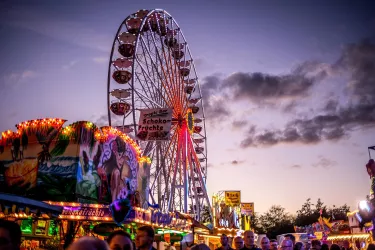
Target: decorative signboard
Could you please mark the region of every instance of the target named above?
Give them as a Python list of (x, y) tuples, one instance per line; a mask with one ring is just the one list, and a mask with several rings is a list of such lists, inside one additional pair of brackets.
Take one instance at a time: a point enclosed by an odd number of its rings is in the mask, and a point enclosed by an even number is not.
[[(137, 222), (139, 223), (153, 225), (161, 227), (168, 227), (177, 230), (185, 231), (189, 230), (192, 223), (188, 220), (179, 216), (178, 212), (172, 213), (164, 213), (158, 210), (150, 209), (146, 210), (138, 207), (133, 207), (128, 216), (123, 223)], [(47, 202), (50, 204), (58, 205), (59, 203), (65, 208), (59, 218), (65, 219), (80, 220), (112, 221), (112, 216), (111, 211), (107, 205), (93, 204), (87, 204), (67, 203), (61, 204), (61, 202)]]
[(226, 205), (231, 206), (240, 206), (241, 202), (241, 191), (225, 191), (225, 201)]
[(140, 110), (140, 116), (138, 126), (137, 137), (142, 140), (149, 141), (154, 141), (169, 140), (172, 118), (172, 109), (168, 108), (162, 108), (160, 109), (146, 109)]
[(241, 214), (253, 216), (254, 214), (254, 203), (241, 203)]

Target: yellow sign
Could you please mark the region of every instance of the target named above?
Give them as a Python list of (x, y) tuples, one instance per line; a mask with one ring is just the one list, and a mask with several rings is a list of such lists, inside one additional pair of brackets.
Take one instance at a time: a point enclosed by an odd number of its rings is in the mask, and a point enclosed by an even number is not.
[(253, 216), (254, 214), (254, 203), (241, 203), (241, 214), (249, 215)]
[(315, 235), (317, 240), (318, 240), (322, 239), (323, 235), (323, 232), (314, 232), (314, 236)]
[(240, 206), (241, 202), (241, 191), (225, 191), (225, 204), (228, 206)]

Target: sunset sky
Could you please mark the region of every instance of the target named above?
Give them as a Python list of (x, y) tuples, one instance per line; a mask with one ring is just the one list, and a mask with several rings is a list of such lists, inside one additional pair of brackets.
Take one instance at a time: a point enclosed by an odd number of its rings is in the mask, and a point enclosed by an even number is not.
[(293, 214), (309, 196), (314, 202), (320, 197), (328, 206), (348, 204), (352, 208), (369, 193), (370, 182), (365, 167), (369, 158), (367, 147), (375, 145), (375, 4), (371, 1), (256, 1), (149, 1), (50, 1), (20, 1), (6, 0), (0, 3), (0, 131), (15, 129), (14, 125), (25, 120), (48, 117), (67, 118), (68, 124), (78, 120), (88, 120), (105, 125), (107, 115), (106, 90), (108, 63), (112, 42), (120, 23), (130, 14), (140, 9), (164, 8), (175, 18), (184, 33), (195, 62), (206, 106), (208, 147), (208, 191), (210, 195), (221, 190), (242, 190), (242, 202), (255, 202), (255, 212), (265, 212), (272, 204), (279, 204)]

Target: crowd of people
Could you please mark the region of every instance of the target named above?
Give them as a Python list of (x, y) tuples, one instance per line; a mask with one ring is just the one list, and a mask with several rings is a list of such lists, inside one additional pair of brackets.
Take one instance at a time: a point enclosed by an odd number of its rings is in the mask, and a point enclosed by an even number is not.
[[(348, 241), (343, 241), (342, 247), (335, 243), (330, 245), (323, 243), (319, 240), (315, 240), (303, 242), (296, 242), (295, 236), (293, 234), (289, 234), (285, 235), (279, 246), (277, 239), (270, 239), (267, 237), (263, 237), (260, 242), (260, 247), (256, 245), (255, 240), (255, 234), (251, 231), (244, 231), (244, 237), (238, 236), (233, 239), (233, 248), (230, 246), (228, 238), (225, 234), (221, 235), (220, 240), (221, 246), (215, 250), (358, 250), (358, 247), (353, 245)], [(367, 250), (375, 250), (375, 244), (368, 244)]]
[[(94, 237), (82, 237), (76, 241), (71, 244), (68, 248), (68, 250), (136, 250), (156, 250), (153, 246), (154, 238), (155, 234), (153, 228), (149, 226), (142, 226), (137, 229), (136, 236), (134, 241), (131, 240), (131, 236), (127, 233), (125, 231), (119, 230), (113, 232), (107, 237), (106, 241), (104, 241)], [(0, 250), (23, 250), (21, 247), (21, 237), (22, 235), (20, 227), (17, 223), (5, 220), (0, 220)]]
[[(341, 247), (337, 244), (327, 245), (318, 240), (314, 240), (305, 242), (296, 242), (295, 238), (292, 234), (286, 235), (279, 245), (277, 240), (263, 237), (260, 242), (261, 246), (259, 248), (255, 242), (255, 234), (251, 231), (245, 231), (243, 237), (238, 236), (233, 239), (233, 244), (234, 248), (232, 248), (229, 242), (228, 236), (224, 234), (220, 237), (221, 246), (215, 250), (357, 250), (357, 246), (352, 246), (349, 241), (345, 241)], [(140, 226), (137, 230), (134, 242), (126, 231), (116, 230), (109, 235), (105, 241), (94, 237), (82, 237), (69, 246), (67, 250), (156, 250), (153, 246), (155, 234), (154, 229), (149, 226)], [(15, 222), (4, 220), (0, 220), (0, 250), (23, 250), (21, 247), (21, 241), (22, 233), (19, 225)], [(185, 246), (186, 250), (211, 250), (206, 244), (190, 244)], [(366, 250), (375, 250), (375, 244), (369, 244)]]

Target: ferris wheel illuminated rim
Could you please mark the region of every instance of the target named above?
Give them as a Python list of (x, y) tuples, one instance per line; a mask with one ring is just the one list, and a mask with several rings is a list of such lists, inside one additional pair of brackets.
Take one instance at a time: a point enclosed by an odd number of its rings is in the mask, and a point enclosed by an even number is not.
[[(199, 206), (208, 201), (205, 184), (207, 176), (207, 140), (203, 102), (198, 78), (193, 58), (185, 38), (178, 24), (167, 11), (159, 9), (153, 10), (141, 10), (127, 17), (118, 29), (114, 40), (110, 57), (108, 76), (108, 121), (110, 126), (118, 127), (136, 139), (138, 121), (141, 109), (158, 108), (173, 108), (173, 114), (170, 141), (152, 142), (138, 141), (145, 154), (153, 159), (151, 168), (150, 191), (151, 201), (159, 204), (162, 209), (171, 211), (171, 205), (177, 210), (184, 211), (182, 202), (174, 201), (182, 194), (175, 193), (171, 196), (173, 177), (183, 179), (181, 173), (174, 173), (180, 171), (179, 164), (175, 162), (178, 153), (181, 137), (181, 131), (186, 128), (189, 140), (184, 151), (188, 156), (182, 159), (190, 164), (188, 176), (184, 181), (175, 182), (174, 185), (183, 184), (187, 186), (189, 192), (185, 194), (192, 200), (191, 205)], [(204, 189), (204, 197), (197, 199), (200, 194), (194, 182), (197, 177), (203, 180), (197, 185)]]

